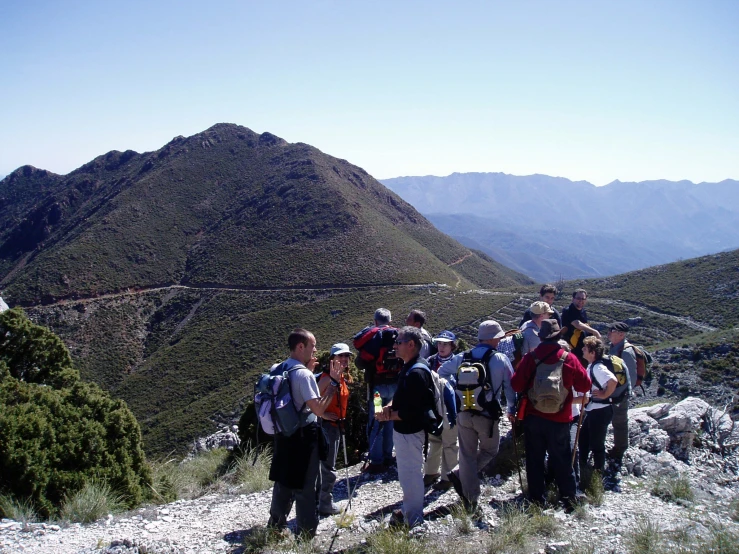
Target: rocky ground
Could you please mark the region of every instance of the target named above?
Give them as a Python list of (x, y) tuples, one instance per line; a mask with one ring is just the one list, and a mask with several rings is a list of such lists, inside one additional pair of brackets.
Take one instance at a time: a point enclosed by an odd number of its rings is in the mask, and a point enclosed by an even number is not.
[[(524, 552), (629, 552), (628, 537), (633, 530), (650, 522), (672, 537), (709, 537), (712, 529), (721, 527), (739, 537), (739, 524), (731, 518), (738, 517), (739, 469), (738, 459), (739, 432), (728, 419), (697, 398), (689, 398), (674, 406), (663, 404), (630, 411), (630, 444), (616, 488), (605, 492), (601, 506), (590, 505), (568, 516), (560, 508), (546, 511), (556, 522), (556, 532), (533, 537)], [(4, 519), (0, 524), (0, 552), (115, 553), (245, 552), (249, 535), (267, 522), (271, 491), (244, 495), (234, 491), (160, 506), (146, 507), (87, 525), (30, 524), (26, 530), (22, 524)], [(485, 552), (500, 527), (507, 506), (519, 506), (522, 494), (516, 472), (510, 476), (493, 476), (485, 481), (479, 517), (467, 521), (459, 516), (456, 492), (427, 490), (424, 525), (410, 532), (419, 540), (429, 540), (434, 546), (447, 545), (455, 552)], [(341, 480), (336, 487), (336, 499), (341, 507), (347, 507), (350, 523), (337, 528), (339, 517), (322, 518), (312, 552), (340, 552), (362, 544), (377, 530), (387, 526), (391, 511), (400, 506), (401, 492), (394, 469), (375, 477), (362, 474), (357, 465), (341, 472)], [(651, 494), (656, 478), (674, 479), (680, 476), (688, 478), (695, 496), (693, 501), (667, 502)], [(288, 541), (273, 547), (273, 552), (296, 550), (296, 545)], [(346, 478), (355, 493), (348, 508)], [(501, 453), (510, 452), (510, 445), (502, 444)]]

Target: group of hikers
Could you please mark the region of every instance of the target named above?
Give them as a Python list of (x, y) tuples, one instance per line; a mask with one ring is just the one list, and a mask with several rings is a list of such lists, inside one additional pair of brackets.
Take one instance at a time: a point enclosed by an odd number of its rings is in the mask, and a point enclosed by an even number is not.
[[(355, 364), (364, 371), (367, 393), (369, 455), (363, 471), (374, 475), (395, 466), (402, 491), (402, 508), (392, 513), (391, 522), (414, 527), (423, 522), (423, 502), (428, 486), (441, 491), (454, 488), (466, 510), (477, 511), (482, 481), (499, 452), (500, 420), (505, 416), (516, 432), (523, 429), (529, 501), (545, 504), (547, 482), (555, 482), (566, 513), (574, 509), (577, 500), (580, 469), (604, 471), (607, 456), (616, 470), (628, 446), (627, 414), (631, 392), (642, 376), (637, 364), (642, 352), (625, 339), (630, 327), (622, 321), (609, 325), (607, 341), (589, 323), (586, 311), (587, 291), (580, 289), (573, 291), (571, 304), (560, 313), (552, 306), (558, 291), (548, 283), (540, 288), (540, 299), (528, 307), (517, 329), (506, 332), (496, 320), (482, 320), (477, 330), (477, 345), (457, 354), (457, 336), (447, 329), (432, 337), (424, 327), (427, 319), (421, 310), (411, 310), (401, 328), (393, 327), (390, 310), (376, 309), (373, 323), (354, 336)], [(298, 533), (315, 536), (319, 518), (341, 512), (332, 497), (337, 476), (336, 465), (349, 394), (351, 350), (346, 342), (332, 345), (328, 363), (317, 375), (316, 340), (310, 330), (296, 329), (288, 337), (289, 358), (266, 373), (272, 380), (281, 376), (290, 401), (281, 403), (274, 393), (279, 385), (270, 380), (272, 404), (259, 411), (271, 423), (287, 421), (281, 412), (288, 408), (297, 414), (290, 430), (280, 431), (284, 423), (275, 423), (273, 458), (269, 477), (274, 483), (268, 526), (285, 530), (290, 510), (295, 503)], [(614, 435), (613, 449), (606, 454), (605, 439), (610, 424)]]

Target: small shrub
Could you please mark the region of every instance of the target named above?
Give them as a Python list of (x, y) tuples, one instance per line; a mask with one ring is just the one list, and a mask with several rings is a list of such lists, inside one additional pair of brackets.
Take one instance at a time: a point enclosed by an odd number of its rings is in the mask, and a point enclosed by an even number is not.
[(172, 468), (168, 478), (178, 492), (180, 498), (190, 499), (202, 496), (209, 488), (218, 483), (227, 472), (229, 451), (223, 448), (201, 453), (190, 459), (184, 461)]
[(267, 547), (275, 545), (281, 542), (287, 535), (281, 531), (265, 526), (257, 525), (251, 529), (242, 542), (244, 554), (257, 554), (263, 552)]
[(233, 470), (235, 475), (236, 482), (240, 484), (246, 494), (266, 490), (270, 488), (272, 483), (269, 479), (269, 471), (272, 459), (272, 455), (271, 450), (253, 448), (248, 444), (243, 453), (236, 457)]
[(541, 508), (532, 505), (527, 511), (530, 517), (529, 524), (533, 534), (547, 538), (551, 538), (557, 535), (558, 531), (558, 525), (553, 516), (543, 512)]
[(342, 529), (346, 529), (350, 528), (356, 519), (356, 516), (352, 513), (344, 511), (339, 514), (335, 516), (334, 520), (338, 528)]
[(729, 508), (729, 512), (730, 518), (734, 521), (739, 522), (739, 497), (736, 497), (730, 504)]
[(367, 554), (429, 554), (429, 546), (425, 541), (411, 537), (408, 533), (392, 529), (383, 529), (369, 535), (367, 539)]
[(89, 523), (104, 517), (108, 514), (122, 511), (125, 506), (123, 498), (115, 493), (108, 484), (91, 481), (85, 484), (82, 489), (64, 500), (60, 512), (61, 519), (68, 522)]
[(29, 524), (37, 521), (37, 515), (34, 510), (33, 505), (30, 499), (25, 499), (19, 500), (9, 495), (0, 495), (0, 513), (3, 517), (11, 519), (17, 522), (21, 523), (24, 531), (29, 529)]
[(474, 529), (474, 525), (470, 516), (463, 506), (458, 503), (451, 508), (451, 513), (453, 520), (454, 526), (457, 532), (462, 535), (468, 535), (472, 533)]
[(602, 476), (599, 471), (594, 471), (591, 475), (585, 492), (589, 503), (595, 506), (601, 506), (603, 503), (605, 490)]
[(587, 508), (587, 502), (585, 501), (578, 500), (575, 505), (575, 510), (574, 508), (573, 514), (576, 519), (580, 521), (585, 521), (589, 519), (590, 515)]
[(631, 532), (626, 536), (625, 541), (628, 551), (632, 554), (657, 554), (661, 552), (661, 545), (663, 541), (663, 536), (658, 526), (648, 519), (637, 519)]
[(151, 463), (152, 482), (151, 487), (151, 495), (154, 502), (162, 504), (172, 502), (181, 498), (183, 493), (187, 487), (187, 480), (177, 461), (173, 459), (169, 459), (165, 461), (159, 461)]
[(529, 517), (525, 511), (515, 506), (505, 506), (500, 515), (501, 523), (493, 532), (489, 543), (486, 550), (487, 554), (494, 554), (506, 552), (522, 552), (526, 547), (531, 531), (529, 524)]
[(651, 490), (651, 494), (669, 502), (692, 502), (694, 498), (694, 494), (689, 479), (682, 475), (675, 478), (667, 479), (660, 477), (655, 480)]
[(739, 536), (723, 527), (712, 527), (709, 535), (706, 540), (699, 540), (699, 544), (691, 550), (697, 554), (739, 554)]

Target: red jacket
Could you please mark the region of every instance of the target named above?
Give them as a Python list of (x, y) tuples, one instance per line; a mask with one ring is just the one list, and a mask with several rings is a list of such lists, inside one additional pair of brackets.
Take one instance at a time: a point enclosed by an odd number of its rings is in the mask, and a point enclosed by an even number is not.
[[(582, 393), (589, 392), (592, 385), (590, 377), (585, 369), (574, 354), (568, 353), (563, 365), (563, 378), (564, 386), (570, 391), (560, 412), (553, 414), (542, 413), (534, 409), (530, 402), (526, 402), (526, 409), (525, 416), (533, 415), (556, 422), (572, 422), (572, 389)], [(543, 342), (532, 352), (525, 355), (519, 364), (511, 380), (512, 389), (519, 393), (525, 392), (530, 386), (536, 367), (534, 356), (545, 363), (554, 363), (561, 355), (563, 351), (557, 343)]]

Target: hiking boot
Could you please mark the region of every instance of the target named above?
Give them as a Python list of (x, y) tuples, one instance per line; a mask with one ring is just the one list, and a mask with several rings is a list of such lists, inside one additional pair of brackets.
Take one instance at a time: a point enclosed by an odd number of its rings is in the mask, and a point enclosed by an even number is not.
[(370, 463), (362, 470), (365, 472), (371, 474), (378, 474), (384, 472), (386, 468), (383, 464), (380, 464)]
[(331, 504), (331, 506), (326, 509), (327, 508), (320, 508), (319, 511), (319, 515), (326, 517), (339, 514), (341, 511), (339, 507), (335, 504)]
[(448, 479), (444, 479), (437, 482), (432, 486), (433, 489), (439, 491), (446, 491), (452, 488), (453, 484)]
[(389, 527), (399, 527), (405, 525), (405, 521), (403, 513), (401, 509), (397, 509), (392, 512), (389, 522)]
[(440, 474), (436, 473), (437, 474), (430, 474), (424, 475), (423, 481), (424, 485), (424, 487), (428, 487), (434, 484), (440, 478)]
[(461, 481), (458, 476), (454, 472), (450, 472), (447, 476), (447, 478), (451, 483), (455, 490), (455, 491), (462, 500), (465, 507), (471, 504), (464, 494), (462, 485)]
[(386, 458), (384, 461), (384, 466), (387, 468), (397, 467), (397, 462), (395, 457), (389, 457), (391, 458)]

